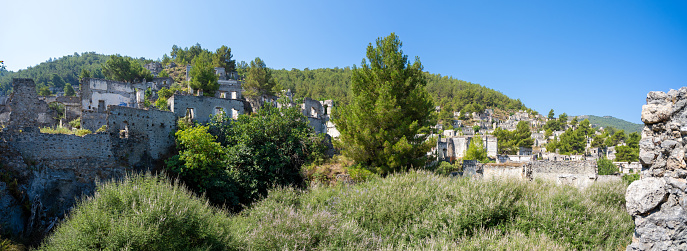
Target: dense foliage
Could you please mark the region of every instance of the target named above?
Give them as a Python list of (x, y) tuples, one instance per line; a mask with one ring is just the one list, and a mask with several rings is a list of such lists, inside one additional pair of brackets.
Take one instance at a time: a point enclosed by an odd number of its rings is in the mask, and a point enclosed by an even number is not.
[(212, 64), (212, 55), (208, 52), (203, 52), (192, 60), (193, 66), (188, 74), (191, 78), (190, 85), (194, 90), (202, 90), (204, 96), (214, 96), (215, 91), (219, 90), (218, 78), (215, 72), (214, 68)]
[(421, 167), (425, 165), (427, 153), (433, 143), (424, 141), (428, 138), (427, 128), (434, 124), (434, 106), (425, 88), (426, 80), (421, 63), (418, 58), (411, 64), (408, 60), (408, 56), (403, 54), (401, 47), (402, 43), (394, 33), (384, 38), (378, 38), (375, 46), (369, 44), (367, 50), (368, 62), (364, 59), (360, 68), (354, 67), (351, 79), (352, 100), (349, 105), (338, 109), (339, 113), (334, 117), (334, 122), (341, 133), (342, 153), (351, 158), (357, 163), (381, 174)]
[(519, 151), (519, 147), (525, 147), (529, 148), (533, 146), (534, 140), (531, 136), (531, 132), (528, 123), (524, 121), (520, 121), (516, 126), (516, 130), (512, 131), (505, 130), (500, 128), (496, 128), (492, 134), (497, 137), (498, 141), (498, 150), (500, 154), (515, 154)]
[(45, 250), (101, 249), (166, 250), (208, 249), (213, 250), (292, 250), (567, 250), (616, 250), (630, 243), (634, 226), (632, 219), (624, 210), (624, 194), (627, 186), (624, 182), (595, 184), (583, 191), (540, 181), (529, 182), (512, 180), (480, 180), (447, 178), (423, 172), (411, 172), (391, 175), (355, 185), (314, 188), (306, 191), (290, 188), (274, 188), (266, 198), (239, 214), (230, 216), (213, 209), (178, 185), (153, 177), (130, 177), (121, 182), (100, 185), (95, 196), (80, 203), (41, 248)]
[(11, 84), (12, 78), (30, 78), (34, 80), (38, 89), (44, 86), (50, 87), (54, 87), (60, 90), (64, 89), (64, 84), (68, 83), (75, 87), (79, 86), (79, 76), (83, 70), (87, 71), (95, 78), (104, 78), (102, 71), (101, 65), (105, 63), (109, 58), (109, 56), (97, 54), (94, 52), (85, 52), (81, 54), (76, 53), (62, 57), (58, 59), (50, 59), (47, 61), (26, 69), (15, 72), (11, 72), (4, 70), (0, 72), (0, 95), (9, 93), (12, 87)]
[(231, 250), (232, 246), (229, 228), (229, 220), (224, 212), (212, 207), (175, 181), (147, 174), (126, 176), (122, 181), (98, 185), (96, 194), (80, 202), (38, 250)]
[(610, 116), (605, 116), (601, 117), (592, 115), (584, 115), (582, 116), (577, 116), (580, 120), (585, 118), (589, 120), (591, 124), (606, 128), (609, 127), (613, 127), (626, 132), (629, 133), (635, 132), (640, 133), (644, 125), (630, 122)]
[(618, 172), (618, 168), (612, 161), (605, 158), (602, 158), (597, 161), (598, 170), (598, 174), (601, 175), (612, 175)]
[(235, 122), (224, 115), (215, 116), (207, 126), (194, 125), (181, 129), (175, 133), (180, 154), (167, 162), (172, 173), (180, 175), (181, 179), (195, 191), (206, 194), (211, 202), (219, 205), (224, 204), (232, 210), (237, 210), (266, 195), (268, 189), (274, 186), (304, 185), (303, 178), (300, 173), (302, 165), (324, 158), (323, 136), (315, 135), (306, 118), (295, 108), (283, 109), (264, 107), (255, 116), (241, 115)]
[(272, 77), (271, 69), (267, 68), (266, 63), (257, 56), (253, 61), (250, 62), (250, 65), (247, 71), (247, 75), (243, 84), (243, 89), (245, 90), (243, 95), (249, 97), (254, 97), (262, 95), (270, 95), (274, 94), (274, 89), (275, 83)]
[(132, 58), (115, 54), (117, 55), (111, 55), (110, 57), (102, 67), (103, 73), (107, 79), (118, 81), (133, 83), (137, 82), (150, 81), (153, 79), (152, 73), (147, 69), (143, 67), (142, 63)]

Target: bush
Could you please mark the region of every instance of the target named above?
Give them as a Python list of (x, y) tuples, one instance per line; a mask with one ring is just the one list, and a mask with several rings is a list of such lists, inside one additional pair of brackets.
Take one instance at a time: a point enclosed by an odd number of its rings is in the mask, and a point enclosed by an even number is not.
[(49, 127), (46, 127), (40, 128), (40, 132), (42, 133), (53, 134), (74, 134), (74, 131), (67, 129), (68, 128), (58, 126), (58, 127), (53, 128)]
[(81, 118), (80, 117), (76, 119), (69, 122), (70, 127), (78, 129), (80, 129), (81, 122)]
[(434, 171), (436, 174), (444, 176), (448, 176), (449, 175), (453, 172), (458, 172), (462, 170), (462, 167), (460, 162), (459, 161), (455, 161), (453, 165), (448, 162), (442, 161), (441, 161)]
[(603, 158), (597, 161), (598, 168), (598, 174), (601, 175), (612, 175), (618, 172), (618, 169), (612, 161), (604, 158)]
[(634, 174), (627, 174), (623, 176), (622, 175), (622, 180), (628, 185), (633, 182), (640, 179), (640, 174), (638, 173)]
[(79, 129), (77, 130), (76, 130), (74, 134), (78, 136), (83, 136), (89, 134), (90, 134), (93, 132), (87, 129)]
[(40, 250), (153, 250), (227, 250), (233, 246), (230, 235), (227, 230), (228, 220), (223, 211), (211, 207), (202, 199), (198, 198), (177, 182), (173, 182), (162, 177), (148, 174), (144, 175), (128, 175), (122, 181), (98, 185), (95, 195), (82, 200), (39, 249)]
[(105, 125), (101, 126), (98, 130), (97, 128), (96, 133), (105, 132), (107, 131), (107, 125)]
[(323, 158), (325, 149), (322, 135), (316, 135), (307, 123), (307, 119), (296, 108), (282, 109), (264, 107), (254, 116), (241, 115), (236, 122), (225, 116), (215, 116), (207, 126), (184, 125), (176, 134), (180, 156), (167, 162), (170, 170), (174, 173), (179, 174), (184, 181), (198, 193), (206, 192), (210, 201), (218, 205), (225, 204), (233, 210), (237, 210), (266, 195), (268, 190), (274, 186), (305, 185), (301, 171), (301, 167), (319, 159)]

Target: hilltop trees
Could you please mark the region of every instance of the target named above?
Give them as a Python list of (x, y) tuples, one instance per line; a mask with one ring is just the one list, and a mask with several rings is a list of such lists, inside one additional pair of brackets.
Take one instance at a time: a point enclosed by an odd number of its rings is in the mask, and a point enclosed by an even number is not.
[(190, 86), (195, 90), (203, 90), (203, 95), (208, 96), (214, 96), (214, 92), (219, 89), (218, 78), (215, 72), (211, 62), (211, 54), (206, 52), (199, 55), (192, 60), (193, 66), (188, 74), (191, 76)]
[(335, 122), (341, 134), (340, 138), (344, 147), (343, 154), (350, 157), (358, 163), (367, 168), (383, 175), (392, 172), (423, 166), (426, 160), (424, 156), (431, 146), (431, 142), (425, 143), (428, 133), (422, 134), (424, 129), (435, 123), (434, 107), (430, 97), (424, 87), (427, 82), (419, 57), (411, 64), (401, 49), (402, 43), (393, 32), (388, 37), (376, 39), (376, 46), (368, 45), (366, 56), (369, 61), (363, 60), (360, 68), (353, 67), (351, 82), (352, 88), (351, 104), (339, 110), (339, 116), (335, 116)]
[(243, 85), (245, 90), (244, 95), (250, 97), (254, 97), (266, 94), (270, 95), (273, 94), (273, 88), (276, 84), (272, 78), (271, 71), (268, 67), (267, 69), (265, 62), (258, 57), (256, 57), (255, 60), (251, 61), (248, 69), (247, 76)]
[(124, 57), (118, 54), (110, 56), (109, 60), (102, 66), (105, 77), (112, 80), (127, 82), (131, 83), (145, 80), (149, 81), (153, 79), (152, 73), (148, 70), (143, 67), (139, 62), (129, 57)]

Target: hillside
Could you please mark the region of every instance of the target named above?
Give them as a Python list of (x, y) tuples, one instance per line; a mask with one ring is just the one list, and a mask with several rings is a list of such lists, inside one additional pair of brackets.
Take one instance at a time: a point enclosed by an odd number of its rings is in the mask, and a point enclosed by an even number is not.
[[(433, 98), (436, 105), (441, 107), (445, 114), (451, 114), (455, 111), (478, 112), (486, 108), (499, 108), (503, 110), (528, 110), (519, 99), (513, 99), (500, 92), (480, 85), (438, 74), (426, 73), (428, 82), (426, 88), (429, 93)], [(0, 77), (0, 96), (11, 91), (11, 78), (33, 78), (38, 88), (45, 86), (62, 89), (67, 82), (75, 87), (79, 85), (78, 80), (82, 69), (88, 70), (94, 78), (104, 78), (101, 65), (107, 61), (110, 56), (89, 52), (85, 52), (81, 54), (76, 53), (56, 59), (50, 59), (33, 67), (15, 72), (1, 72)], [(297, 98), (307, 97), (319, 100), (331, 99), (341, 105), (348, 104), (349, 98), (350, 80), (352, 69), (348, 67), (340, 68), (336, 68), (276, 70), (272, 70), (272, 76), (280, 89), (291, 89), (295, 94)], [(140, 57), (139, 61), (143, 63), (151, 61)]]
[(640, 133), (643, 127), (643, 125), (630, 122), (617, 118), (610, 116), (605, 116), (601, 117), (592, 115), (583, 115), (577, 116), (579, 120), (588, 119), (592, 125), (596, 125), (602, 127), (612, 127), (623, 130), (628, 134), (634, 132)]
[[(506, 110), (514, 110), (527, 109), (520, 100), (511, 98), (495, 90), (480, 85), (438, 74), (426, 73), (428, 82), (426, 88), (436, 105), (440, 106), (448, 112), (459, 111), (476, 112), (488, 107), (494, 107)], [(327, 68), (311, 70), (307, 68), (303, 70), (296, 69), (288, 70), (272, 70), (272, 76), (281, 89), (291, 89), (297, 97), (307, 97), (319, 100), (332, 99), (341, 103), (348, 103), (349, 99), (350, 79), (352, 71), (350, 67), (338, 68)]]
[[(12, 78), (32, 78), (36, 84), (37, 89), (43, 86), (53, 87), (61, 90), (67, 82), (75, 88), (79, 85), (79, 79), (82, 69), (88, 70), (93, 78), (104, 78), (101, 65), (109, 59), (110, 55), (104, 55), (93, 52), (85, 52), (81, 54), (75, 52), (74, 54), (55, 59), (50, 59), (35, 66), (15, 72), (8, 71), (0, 74), (0, 95), (10, 93)], [(137, 59), (142, 62), (146, 61), (144, 58)]]

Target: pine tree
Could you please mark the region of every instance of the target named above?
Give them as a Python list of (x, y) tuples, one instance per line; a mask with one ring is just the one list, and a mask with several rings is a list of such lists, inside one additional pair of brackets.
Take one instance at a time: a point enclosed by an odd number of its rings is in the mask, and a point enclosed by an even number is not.
[(422, 65), (417, 57), (412, 65), (400, 49), (402, 44), (398, 37), (393, 33), (385, 38), (377, 38), (375, 47), (369, 43), (367, 50), (368, 63), (364, 58), (360, 68), (354, 66), (351, 79), (352, 99), (350, 105), (342, 108), (335, 122), (341, 133), (341, 141), (344, 155), (348, 156), (363, 166), (382, 175), (392, 172), (425, 166), (426, 154), (435, 142), (425, 142), (428, 136), (428, 128), (436, 122), (436, 116), (431, 99), (425, 88), (427, 82)]

